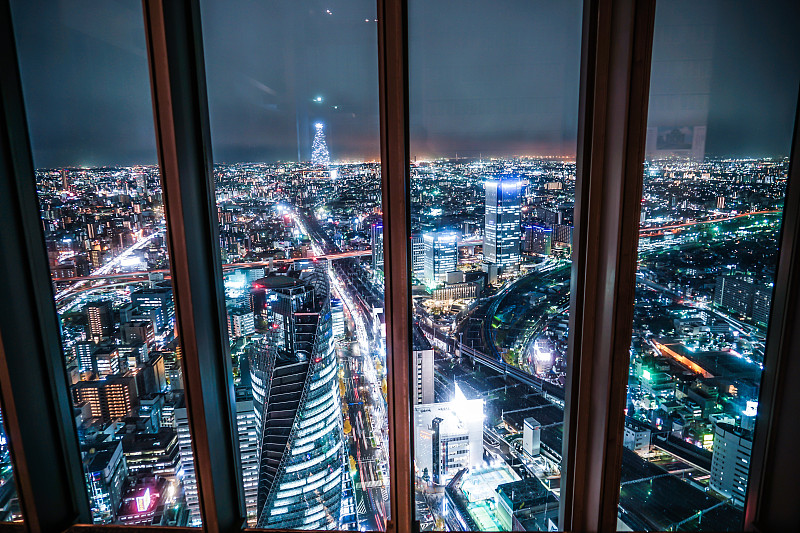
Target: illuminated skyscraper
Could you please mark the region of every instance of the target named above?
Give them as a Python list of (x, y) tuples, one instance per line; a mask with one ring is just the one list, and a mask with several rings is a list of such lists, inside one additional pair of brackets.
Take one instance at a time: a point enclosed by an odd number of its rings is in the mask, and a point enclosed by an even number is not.
[(72, 393), (74, 405), (78, 405), (84, 402), (88, 402), (90, 407), (92, 417), (100, 419), (104, 422), (108, 422), (128, 416), (134, 409), (138, 408), (138, 397), (134, 378), (130, 376), (114, 376), (102, 380), (80, 381), (72, 386)]
[(376, 273), (380, 270), (382, 274), (384, 266), (383, 232), (383, 225), (379, 222), (373, 222), (370, 228), (372, 268), (373, 272)]
[(111, 302), (107, 301), (97, 301), (86, 304), (85, 311), (87, 317), (88, 335), (91, 339), (97, 342), (102, 338), (111, 336), (113, 334), (114, 324), (112, 313)]
[(141, 309), (148, 310), (160, 308), (164, 327), (171, 327), (174, 316), (174, 310), (172, 289), (168, 282), (165, 282), (153, 287), (137, 289), (131, 293), (131, 302), (133, 306)]
[(258, 448), (258, 434), (255, 413), (252, 398), (249, 394), (240, 396), (240, 390), (237, 388), (236, 414), (244, 493), (248, 525), (253, 528), (256, 524), (257, 506), (259, 461)]
[(89, 489), (92, 517), (94, 524), (110, 524), (116, 520), (123, 488), (128, 475), (128, 470), (121, 439), (109, 442), (101, 443), (82, 449), (82, 455), (87, 487)]
[(553, 229), (544, 225), (534, 224), (525, 224), (522, 229), (522, 251), (528, 254), (535, 254), (547, 256), (551, 254), (552, 248), (552, 243)]
[(315, 134), (312, 145), (312, 163), (315, 165), (326, 166), (330, 165), (330, 157), (326, 141), (322, 123), (315, 123)]
[(458, 257), (458, 235), (452, 232), (432, 232), (423, 234), (424, 252), (424, 277), (426, 283), (432, 285), (445, 280), (447, 273), (456, 270)]
[(270, 330), (263, 343), (250, 352), (250, 364), (257, 432), (259, 440), (258, 513), (257, 528), (336, 529), (339, 525), (345, 452), (343, 446), (342, 416), (336, 375), (337, 362), (333, 344), (329, 289), (326, 274), (327, 263), (321, 261), (299, 266), (288, 275), (272, 276), (260, 280), (256, 283), (266, 289), (268, 306), (265, 318)]
[(412, 341), (412, 371), (413, 375), (412, 384), (412, 401), (414, 405), (435, 403), (434, 390), (434, 352), (432, 346), (418, 325), (413, 326)]
[(182, 398), (179, 405), (174, 410), (174, 414), (175, 426), (178, 438), (178, 445), (183, 471), (182, 483), (189, 512), (189, 519), (188, 524), (194, 527), (202, 525), (202, 521), (200, 509), (198, 487), (192, 447), (191, 431), (189, 426), (188, 413)]
[(95, 362), (93, 358), (93, 355), (98, 346), (96, 343), (89, 341), (78, 341), (73, 346), (73, 354), (78, 364), (79, 372), (90, 372), (95, 370)]
[(523, 183), (519, 178), (513, 175), (501, 175), (485, 181), (485, 227), (483, 251), (485, 260), (498, 266), (500, 270), (504, 270), (517, 267), (520, 260), (520, 234), (521, 190)]
[(711, 488), (731, 499), (733, 505), (740, 508), (744, 507), (752, 447), (752, 432), (726, 423), (721, 423), (714, 426), (713, 451), (709, 484)]
[(412, 272), (414, 276), (420, 279), (424, 276), (425, 254), (425, 246), (422, 234), (416, 233), (411, 235), (411, 254)]

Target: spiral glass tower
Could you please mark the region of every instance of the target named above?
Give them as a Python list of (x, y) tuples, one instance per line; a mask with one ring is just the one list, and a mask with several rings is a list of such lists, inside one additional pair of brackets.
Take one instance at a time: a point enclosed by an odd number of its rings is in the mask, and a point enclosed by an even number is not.
[(257, 281), (254, 285), (266, 291), (265, 318), (269, 332), (250, 354), (250, 370), (259, 437), (258, 528), (311, 529), (335, 529), (339, 526), (345, 453), (341, 406), (339, 401), (336, 356), (333, 343), (329, 288), (326, 275), (327, 262), (321, 261), (307, 264), (286, 275), (275, 275)]

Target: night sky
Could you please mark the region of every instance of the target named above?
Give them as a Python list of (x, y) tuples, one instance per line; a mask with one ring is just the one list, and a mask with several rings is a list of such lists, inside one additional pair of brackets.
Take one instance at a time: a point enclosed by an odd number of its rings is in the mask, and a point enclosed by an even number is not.
[[(333, 160), (378, 159), (377, 43), (374, 1), (207, 0), (202, 3), (207, 80), (215, 162), (308, 160), (315, 121), (323, 121)], [(576, 0), (412, 0), (410, 10), (410, 59), (412, 156), (420, 157), (498, 155), (574, 155), (576, 139), (580, 42), (581, 2)], [(14, 0), (12, 6), (36, 167), (151, 164), (156, 162), (149, 80), (140, 2), (136, 0)], [(652, 127), (707, 126), (707, 155), (786, 155), (790, 142), (800, 77), (800, 4), (792, 1), (719, 0), (715, 1), (661, 0), (657, 13), (649, 120)]]

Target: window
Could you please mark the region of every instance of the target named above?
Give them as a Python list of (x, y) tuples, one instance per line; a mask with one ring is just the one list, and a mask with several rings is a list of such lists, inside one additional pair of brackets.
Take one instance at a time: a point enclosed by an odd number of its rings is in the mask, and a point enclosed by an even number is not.
[(383, 228), (379, 153), (376, 18), (374, 1), (267, 3), (210, 1), (202, 2), (203, 27), (217, 207), (242, 472), (248, 526), (264, 528), (384, 530), (390, 516), (389, 497), (383, 254)]
[(97, 524), (158, 525), (201, 525), (192, 445), (184, 393), (184, 382), (167, 244), (168, 239), (152, 121), (143, 25), (138, 2), (99, 5), (77, 5), (55, 9), (25, 2), (14, 2), (14, 20), (33, 149), (40, 214), (60, 326), (63, 361), (78, 439), (92, 521)]
[(558, 527), (564, 400), (567, 352), (575, 174), (581, 18), (579, 2), (465, 2), (454, 11), (452, 3), (423, 1), (409, 4), (409, 53), (411, 160), (411, 251), (413, 315), (413, 348), (419, 392), (413, 395), (415, 499), (416, 516), (423, 530), (551, 530)]
[[(796, 53), (783, 57), (781, 50), (791, 40), (793, 49), (800, 45), (782, 21), (797, 14), (796, 7), (778, 4), (756, 11), (744, 2), (657, 3), (639, 237), (636, 297), (626, 404), (619, 515), (619, 530), (736, 530), (742, 527), (746, 492), (770, 313), (788, 175), (793, 113), (800, 74)], [(761, 80), (770, 79), (770, 98), (765, 102)], [(758, 106), (742, 105), (757, 100)]]
[(800, 365), (794, 355), (796, 319), (800, 190), (795, 185), (800, 143), (789, 144), (799, 71), (795, 5), (756, 6), (740, 2), (665, 3), (613, 0), (521, 2), (223, 2), (212, 0), (29, 4), (0, 0), (0, 329), (0, 516), (49, 532), (93, 522), (109, 530), (120, 524), (232, 530), (242, 527), (412, 531), (419, 530), (786, 530), (799, 520), (791, 489), (800, 473), (793, 416)]

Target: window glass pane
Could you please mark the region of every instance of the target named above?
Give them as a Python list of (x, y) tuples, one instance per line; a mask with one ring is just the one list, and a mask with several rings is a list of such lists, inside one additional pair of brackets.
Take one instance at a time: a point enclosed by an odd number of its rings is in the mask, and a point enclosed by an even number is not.
[(381, 197), (379, 155), (376, 3), (372, 1), (305, 2), (208, 0), (201, 3), (216, 190), (230, 346), (234, 378), (247, 524), (264, 528), (383, 530), (389, 517), (388, 456)]
[(411, 0), (409, 21), (410, 57), (412, 248), (414, 326), (412, 364), (416, 489), (416, 514), (423, 530), (550, 530), (558, 528), (569, 295), (574, 197), (582, 2), (576, 1), (479, 1), (453, 2)]
[(51, 268), (56, 307), (60, 320), (64, 360), (93, 520), (97, 524), (162, 525), (200, 525), (200, 515), (189, 510), (197, 494), (188, 421), (184, 402), (180, 342), (177, 338), (161, 186), (157, 161), (141, 3), (134, 0), (107, 2), (32, 2), (12, 1), (14, 21), (45, 241)]
[(640, 227), (636, 297), (626, 409), (618, 527), (626, 531), (714, 531), (741, 530), (767, 329), (775, 274), (790, 149), (800, 75), (800, 41), (795, 26), (800, 10), (795, 2), (673, 1), (657, 3)]
[(22, 521), (23, 519), (17, 494), (13, 466), (8, 441), (5, 430), (5, 423), (2, 412), (0, 412), (0, 522)]

